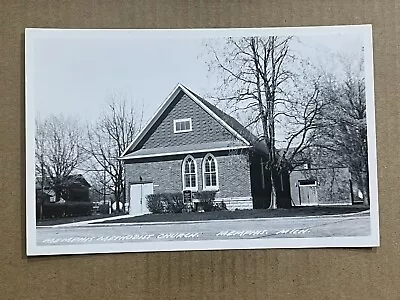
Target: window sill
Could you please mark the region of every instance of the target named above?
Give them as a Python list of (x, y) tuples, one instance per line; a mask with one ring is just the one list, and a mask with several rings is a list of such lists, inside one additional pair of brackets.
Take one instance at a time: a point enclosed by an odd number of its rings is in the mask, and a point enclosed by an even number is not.
[(187, 129), (189, 130), (177, 130), (179, 131), (174, 130), (174, 134), (176, 134), (190, 132), (193, 130), (191, 129)]
[(217, 191), (215, 192), (219, 191), (219, 187), (206, 187), (202, 189), (204, 190), (202, 191)]
[(198, 192), (198, 188), (185, 188), (181, 191), (184, 192), (185, 191)]

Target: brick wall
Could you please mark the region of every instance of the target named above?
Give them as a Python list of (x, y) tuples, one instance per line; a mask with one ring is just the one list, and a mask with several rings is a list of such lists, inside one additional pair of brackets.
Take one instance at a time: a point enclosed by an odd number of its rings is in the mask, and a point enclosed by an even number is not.
[(291, 194), (293, 202), (297, 205), (300, 205), (299, 194), (299, 190), (297, 186), (298, 180), (310, 179), (317, 180), (318, 184), (316, 188), (317, 193), (318, 205), (348, 205), (352, 204), (351, 197), (350, 181), (351, 177), (348, 168), (327, 168), (325, 169), (294, 170), (290, 175)]
[[(140, 144), (135, 148), (137, 149), (141, 148), (145, 149), (152, 148), (176, 146), (206, 143), (218, 141), (232, 141), (233, 135), (212, 117), (201, 107), (184, 93), (180, 93), (169, 107), (159, 119)], [(192, 118), (192, 131), (179, 133), (174, 133), (174, 125), (173, 121), (177, 119), (183, 119), (186, 118)]]
[(218, 163), (219, 175), (219, 183), (220, 191), (216, 196), (220, 198), (237, 197), (246, 197), (251, 196), (250, 168), (250, 166), (247, 154), (234, 154), (230, 153), (229, 155), (225, 155), (219, 156), (215, 155)]
[(153, 183), (154, 193), (169, 192), (176, 192), (182, 190), (181, 171), (181, 160), (171, 160), (151, 161), (146, 160), (136, 163), (125, 163), (125, 176), (128, 200), (130, 198), (129, 191), (131, 182), (138, 182), (140, 177), (142, 177), (143, 181), (152, 181)]
[[(250, 169), (247, 153), (238, 154), (234, 153), (220, 152), (222, 153), (213, 153), (217, 161), (218, 167), (219, 190), (216, 195), (217, 200), (223, 200), (227, 205), (228, 209), (247, 209), (252, 208), (252, 204), (250, 174)], [(139, 181), (140, 176), (145, 181), (152, 181), (154, 185), (154, 193), (171, 192), (181, 192), (183, 187), (182, 180), (181, 166), (185, 156), (176, 156), (168, 158), (150, 159), (143, 159), (126, 162), (125, 166), (126, 170), (127, 194), (128, 199), (130, 199), (130, 183)], [(202, 162), (207, 153), (193, 154), (197, 165), (198, 185), (199, 191), (203, 189), (202, 170)]]

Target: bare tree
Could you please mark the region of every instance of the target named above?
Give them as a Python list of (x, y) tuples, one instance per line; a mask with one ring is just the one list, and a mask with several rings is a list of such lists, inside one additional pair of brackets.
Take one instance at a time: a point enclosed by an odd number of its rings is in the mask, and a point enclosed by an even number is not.
[[(268, 161), (265, 167), (272, 171), (269, 173), (272, 187), (270, 208), (277, 208), (275, 175), (295, 166), (295, 158), (303, 151), (312, 146), (311, 132), (317, 127), (320, 120), (320, 113), (325, 104), (320, 96), (320, 76), (313, 76), (312, 72), (306, 73), (310, 68), (308, 63), (296, 58), (290, 51), (290, 44), (293, 37), (280, 37), (272, 36), (265, 38), (259, 37), (229, 38), (224, 48), (219, 52), (213, 48), (216, 68), (222, 72), (222, 83), (225, 94), (216, 99), (225, 101), (237, 110), (247, 111), (249, 117), (248, 128), (255, 126), (259, 133), (259, 139), (265, 143), (268, 150)], [(285, 149), (278, 154), (277, 148), (283, 141)], [(293, 66), (295, 62), (301, 66), (297, 71)]]
[(331, 161), (333, 156), (337, 161), (349, 167), (353, 179), (362, 192), (364, 204), (369, 205), (368, 153), (367, 140), (366, 98), (365, 91), (365, 83), (364, 62), (362, 58), (356, 63), (350, 61), (344, 62), (344, 78), (338, 78), (334, 76), (327, 86), (328, 93), (332, 98), (323, 115), (324, 126), (320, 126), (315, 133), (316, 139), (318, 139), (318, 147), (323, 150), (325, 155), (320, 156), (319, 159), (324, 159), (328, 154)]
[(122, 153), (128, 146), (140, 129), (143, 117), (142, 112), (139, 115), (131, 103), (129, 103), (124, 99), (119, 101), (114, 97), (110, 97), (109, 102), (108, 109), (94, 126), (89, 127), (88, 132), (88, 141), (86, 151), (92, 156), (92, 165), (91, 170), (101, 171), (96, 174), (100, 179), (102, 185), (106, 186), (106, 190), (111, 190), (116, 202), (116, 207), (119, 212), (121, 203), (125, 204), (125, 180), (124, 166), (122, 161), (118, 159)]
[(69, 118), (65, 118), (62, 116), (51, 116), (42, 121), (40, 118), (36, 118), (36, 130), (35, 139), (36, 149), (35, 153), (36, 161), (35, 167), (37, 177), (42, 179), (42, 188), (46, 183), (55, 193), (56, 201), (59, 201), (67, 184), (72, 172), (76, 170), (79, 165), (83, 163), (86, 158), (82, 146), (84, 140), (81, 128), (76, 120)]

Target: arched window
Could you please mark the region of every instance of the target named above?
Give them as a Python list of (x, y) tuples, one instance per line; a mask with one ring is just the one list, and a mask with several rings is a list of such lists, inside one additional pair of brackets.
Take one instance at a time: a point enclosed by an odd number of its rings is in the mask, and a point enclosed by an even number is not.
[(184, 159), (182, 167), (183, 187), (184, 190), (188, 190), (197, 191), (197, 166), (195, 161), (193, 157), (192, 156), (188, 156)]
[(203, 161), (203, 190), (216, 190), (219, 188), (218, 179), (218, 169), (217, 162), (215, 158), (212, 154), (207, 154)]

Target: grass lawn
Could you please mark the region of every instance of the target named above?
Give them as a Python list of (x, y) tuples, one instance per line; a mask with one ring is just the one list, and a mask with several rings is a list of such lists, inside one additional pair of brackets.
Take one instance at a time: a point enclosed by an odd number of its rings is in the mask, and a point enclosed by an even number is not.
[(283, 217), (306, 216), (314, 216), (331, 215), (353, 213), (365, 211), (370, 208), (363, 206), (330, 206), (328, 207), (295, 207), (287, 209), (283, 209), (269, 210), (265, 209), (247, 210), (227, 211), (203, 212), (168, 214), (150, 214), (128, 218), (124, 218), (123, 220), (112, 220), (95, 222), (95, 224), (110, 223), (126, 223), (149, 222), (189, 221), (212, 220), (242, 219), (263, 218)]
[(56, 218), (52, 218), (41, 220), (37, 220), (36, 225), (39, 226), (48, 226), (65, 224), (70, 223), (93, 220), (106, 218), (110, 217), (117, 216), (117, 214), (109, 214), (105, 215), (98, 215), (84, 216), (72, 217)]

